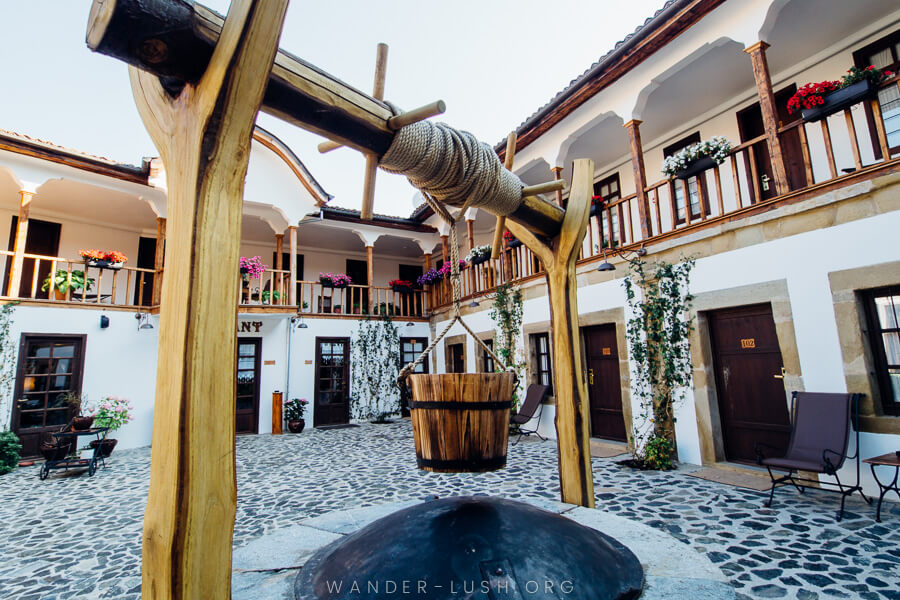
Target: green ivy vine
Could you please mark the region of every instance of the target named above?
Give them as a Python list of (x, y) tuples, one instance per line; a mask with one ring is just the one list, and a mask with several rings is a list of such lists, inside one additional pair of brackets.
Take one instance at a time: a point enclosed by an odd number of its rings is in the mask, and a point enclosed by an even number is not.
[(685, 388), (690, 385), (692, 368), (689, 337), (694, 325), (691, 309), (693, 297), (688, 291), (691, 271), (695, 263), (693, 257), (674, 264), (661, 261), (650, 264), (640, 260), (631, 261), (631, 274), (623, 280), (630, 316), (626, 330), (633, 370), (632, 393), (639, 399), (640, 413), (635, 421), (633, 437), (634, 459), (641, 467), (664, 470), (674, 468), (673, 458), (676, 450), (674, 430), (676, 406), (683, 400)]
[(351, 343), (351, 408), (354, 418), (374, 421), (378, 423), (387, 422), (390, 415), (399, 412), (399, 391), (395, 383), (399, 373), (400, 357), (399, 331), (387, 313), (375, 320), (367, 316), (360, 322), (359, 327)]
[[(522, 328), (523, 314), (523, 298), (521, 289), (508, 283), (503, 283), (497, 286), (492, 296), (493, 304), (489, 314), (497, 329), (494, 347), (494, 351), (503, 361), (507, 365), (513, 366), (520, 375), (525, 366), (523, 358), (517, 354), (518, 340)], [(518, 410), (519, 400), (519, 391), (518, 386), (513, 392), (513, 400), (514, 408)], [(495, 370), (499, 372), (503, 371), (503, 365), (495, 365)], [(520, 376), (520, 382), (524, 379)]]
[(16, 303), (12, 302), (0, 306), (0, 475), (13, 471), (18, 464), (21, 448), (19, 438), (9, 428), (13, 398), (13, 385), (15, 380), (16, 344), (11, 335), (12, 318)]

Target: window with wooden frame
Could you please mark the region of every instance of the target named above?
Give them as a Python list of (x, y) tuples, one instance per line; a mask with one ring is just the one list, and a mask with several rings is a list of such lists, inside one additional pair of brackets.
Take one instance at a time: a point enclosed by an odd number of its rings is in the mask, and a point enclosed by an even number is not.
[[(619, 245), (622, 236), (620, 213), (622, 209), (620, 205), (615, 208), (607, 211), (596, 217), (600, 220), (601, 247), (614, 247)], [(618, 172), (594, 183), (594, 196), (599, 196), (606, 206), (620, 199), (621, 195), (619, 176)]]
[(544, 333), (532, 334), (530, 337), (534, 359), (534, 371), (536, 383), (547, 386), (549, 395), (553, 395), (553, 388), (552, 369), (549, 334), (545, 332)]
[[(478, 345), (481, 359), (480, 362), (481, 372), (486, 373), (494, 373), (496, 369), (495, 362), (489, 353), (479, 344)], [(494, 339), (485, 339), (482, 340), (487, 347), (494, 351)]]
[[(709, 215), (709, 209), (705, 200), (708, 196), (705, 175), (690, 177), (686, 182), (690, 200), (691, 220), (701, 218), (701, 203), (703, 215)], [(684, 188), (681, 180), (674, 180), (672, 186), (674, 190), (675, 218), (676, 224), (686, 223)], [(679, 140), (663, 149), (664, 159), (689, 146), (701, 142), (699, 131), (688, 136)]]
[(864, 296), (867, 308), (870, 347), (873, 356), (878, 388), (884, 413), (890, 415), (900, 415), (900, 284), (865, 292)]
[[(400, 337), (401, 368), (402, 367), (416, 360), (428, 345), (428, 339), (416, 337)], [(421, 363), (416, 366), (412, 373), (429, 373), (429, 356), (426, 354)]]
[[(900, 69), (900, 29), (852, 53), (855, 66), (864, 68), (870, 65), (882, 70), (887, 69), (897, 74)], [(889, 148), (892, 155), (900, 150), (900, 87), (896, 84), (883, 87), (878, 92), (878, 100), (883, 119)], [(864, 103), (871, 138), (876, 159), (881, 159), (882, 155), (878, 141), (874, 118), (870, 104)]]

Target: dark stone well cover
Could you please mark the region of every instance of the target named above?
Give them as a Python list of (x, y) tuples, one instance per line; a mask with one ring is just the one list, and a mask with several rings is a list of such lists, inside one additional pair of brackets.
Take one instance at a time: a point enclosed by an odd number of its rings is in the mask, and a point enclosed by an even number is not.
[(382, 600), (386, 599), (473, 600), (597, 600), (638, 598), (642, 590), (643, 569), (633, 553), (613, 538), (554, 513), (520, 502), (488, 497), (454, 497), (419, 504), (381, 518), (353, 534), (322, 548), (306, 563), (295, 581), (295, 595), (299, 600)]

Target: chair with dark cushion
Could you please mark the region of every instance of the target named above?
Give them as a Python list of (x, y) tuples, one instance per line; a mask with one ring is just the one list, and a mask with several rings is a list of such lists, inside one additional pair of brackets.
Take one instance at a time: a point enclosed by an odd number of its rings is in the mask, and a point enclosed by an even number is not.
[[(766, 467), (772, 480), (772, 486), (767, 506), (771, 506), (776, 486), (791, 483), (801, 494), (806, 489), (797, 482), (816, 483), (824, 490), (842, 493), (841, 506), (837, 516), (838, 521), (842, 519), (846, 497), (857, 491), (869, 503), (860, 486), (859, 443), (858, 427), (854, 429), (856, 437), (856, 450), (854, 456), (847, 456), (852, 423), (858, 423), (859, 394), (792, 392), (792, 427), (789, 446), (783, 457), (766, 456), (763, 451), (764, 444), (756, 444), (757, 463)], [(838, 473), (847, 458), (856, 459), (856, 483), (852, 485), (841, 483)], [(835, 478), (835, 482), (799, 477), (799, 471), (827, 474)], [(786, 475), (776, 478), (771, 469), (787, 471)]]
[[(548, 391), (548, 386), (537, 384), (530, 384), (527, 390), (525, 399), (519, 411), (510, 417), (510, 424), (515, 427), (519, 435), (514, 445), (521, 441), (521, 438), (526, 435), (537, 435), (543, 442), (547, 439), (539, 434), (538, 429), (543, 408), (543, 403)], [(525, 429), (522, 427), (535, 417), (535, 412), (537, 412), (537, 419), (533, 429)]]

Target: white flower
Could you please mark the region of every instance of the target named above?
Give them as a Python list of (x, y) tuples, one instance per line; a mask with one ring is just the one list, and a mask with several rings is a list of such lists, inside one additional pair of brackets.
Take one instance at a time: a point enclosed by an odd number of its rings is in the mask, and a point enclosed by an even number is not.
[(713, 136), (712, 138), (684, 148), (671, 156), (665, 158), (662, 169), (663, 175), (674, 176), (677, 172), (685, 170), (692, 163), (701, 158), (710, 157), (718, 164), (722, 164), (727, 159), (732, 147), (731, 143), (722, 136)]

